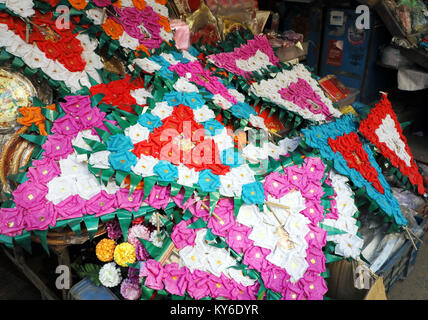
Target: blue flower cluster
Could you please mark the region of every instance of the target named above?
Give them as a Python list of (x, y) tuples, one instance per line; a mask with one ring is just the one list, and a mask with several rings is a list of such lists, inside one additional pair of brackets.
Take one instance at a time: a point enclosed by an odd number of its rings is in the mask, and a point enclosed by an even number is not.
[(257, 116), (257, 112), (255, 111), (253, 107), (252, 107), (248, 104), (244, 102), (238, 102), (237, 104), (233, 105), (232, 106), (230, 109), (234, 117), (241, 119), (249, 119), (251, 114), (255, 116)]
[(107, 150), (111, 152), (109, 159), (110, 164), (113, 169), (126, 172), (130, 172), (131, 168), (135, 165), (137, 161), (137, 157), (133, 153), (128, 150), (135, 148), (130, 138), (122, 134), (117, 134), (111, 136), (107, 141)]
[(214, 119), (211, 119), (203, 123), (204, 128), (206, 131), (207, 135), (213, 136), (219, 134), (224, 128), (224, 126), (218, 121)]
[(144, 113), (139, 116), (138, 123), (142, 126), (146, 127), (147, 128), (152, 132), (153, 132), (155, 128), (161, 127), (163, 124), (161, 120), (158, 116), (153, 115), (149, 113)]
[(202, 107), (205, 103), (205, 101), (199, 93), (193, 92), (188, 93), (186, 92), (182, 92), (173, 91), (166, 93), (163, 98), (163, 100), (167, 102), (169, 106), (177, 106), (181, 104), (188, 106), (193, 109), (198, 109)]

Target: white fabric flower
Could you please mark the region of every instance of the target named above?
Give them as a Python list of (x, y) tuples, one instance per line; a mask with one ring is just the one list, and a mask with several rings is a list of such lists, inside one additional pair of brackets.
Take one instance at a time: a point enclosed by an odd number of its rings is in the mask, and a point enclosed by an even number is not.
[(220, 152), (221, 152), (226, 149), (233, 148), (234, 146), (234, 141), (232, 137), (227, 134), (227, 130), (226, 128), (222, 130), (220, 134), (214, 135), (212, 138), (215, 142)]
[(219, 94), (215, 94), (212, 98), (214, 104), (218, 105), (219, 106), (224, 110), (226, 110), (232, 107), (232, 103), (230, 102), (221, 95)]
[(268, 150), (266, 144), (262, 147), (257, 147), (253, 144), (249, 144), (243, 148), (242, 151), (242, 156), (248, 161), (253, 164), (261, 162), (258, 160), (263, 160), (268, 158)]
[(80, 131), (72, 140), (72, 145), (80, 148), (83, 149), (91, 151), (92, 150), (91, 148), (86, 142), (83, 138), (100, 142), (100, 140), (98, 136), (92, 134), (92, 130), (88, 129), (89, 130)]
[(249, 122), (252, 126), (256, 128), (260, 128), (264, 130), (268, 130), (268, 128), (266, 126), (263, 118), (258, 116), (254, 116), (253, 114), (250, 114), (250, 117)]
[(101, 190), (105, 191), (108, 194), (114, 194), (118, 192), (121, 189), (129, 188), (129, 185), (128, 185), (123, 181), (121, 185), (122, 186), (117, 186), (115, 179), (110, 179), (107, 184), (107, 186), (106, 187), (103, 183), (101, 186)]
[(103, 150), (105, 151), (101, 151), (93, 153), (92, 153), (89, 159), (89, 165), (90, 163), (93, 167), (103, 169), (110, 169), (109, 158), (111, 152), (107, 150)]
[(130, 95), (136, 100), (137, 104), (141, 105), (145, 105), (147, 102), (147, 98), (150, 97), (152, 98), (153, 97), (149, 91), (148, 91), (144, 88), (141, 88), (137, 89), (130, 91)]
[(208, 244), (207, 240), (205, 240), (207, 232), (207, 229), (200, 229), (196, 231), (195, 243), (194, 246), (198, 248), (198, 249), (201, 253), (208, 254), (211, 252), (212, 248), (212, 246)]
[(215, 118), (215, 114), (214, 113), (208, 106), (204, 105), (201, 108), (197, 109), (192, 109), (194, 116), (194, 120), (199, 123), (202, 123), (214, 118)]
[(91, 174), (88, 169), (87, 165), (85, 165), (79, 162), (75, 154), (71, 153), (67, 158), (59, 160), (59, 163), (61, 171), (61, 176), (64, 177), (69, 177), (86, 176)]
[(49, 181), (47, 185), (48, 189), (48, 193), (46, 196), (47, 200), (51, 201), (52, 203), (56, 205), (70, 196), (77, 194), (78, 187), (76, 183), (76, 179), (73, 177), (66, 177), (58, 176)]
[(168, 9), (165, 5), (161, 5), (161, 4), (155, 2), (152, 6), (153, 11), (157, 13), (159, 15), (161, 15), (165, 17), (168, 17)]
[(119, 42), (122, 47), (127, 48), (133, 50), (137, 50), (135, 49), (139, 46), (139, 42), (138, 39), (131, 37), (128, 33), (124, 32), (123, 32), (119, 39)]
[(99, 8), (94, 8), (92, 9), (86, 10), (86, 14), (88, 18), (92, 20), (92, 21), (95, 25), (99, 25), (103, 24), (102, 18), (103, 14), (103, 10)]
[(266, 260), (279, 267), (284, 268), (284, 264), (285, 264), (289, 256), (292, 251), (290, 250), (286, 250), (282, 247), (280, 246), (276, 246), (274, 250), (267, 256), (266, 255)]
[(353, 257), (351, 258), (356, 259), (359, 257), (362, 247), (365, 241), (356, 235), (347, 234), (343, 234), (341, 235), (337, 235), (335, 241), (336, 239), (337, 244), (335, 250), (335, 254), (345, 257)]
[(236, 98), (238, 102), (245, 102), (245, 96), (235, 89), (230, 89), (228, 90), (229, 94), (230, 94)]
[(136, 124), (127, 128), (126, 128), (124, 132), (127, 137), (128, 135), (134, 145), (142, 141), (144, 141), (148, 139), (150, 134), (150, 130), (147, 128), (143, 126), (138, 123), (136, 123)]
[(260, 224), (256, 225), (255, 225), (252, 230), (248, 238), (254, 241), (254, 245), (264, 248), (272, 250), (274, 250), (278, 238), (275, 234), (275, 227), (273, 227), (263, 223)]
[(220, 176), (220, 184), (219, 192), (222, 196), (229, 197), (241, 197), (242, 191), (242, 186), (229, 172), (224, 175)]
[(271, 142), (269, 142), (267, 147), (268, 151), (268, 156), (272, 157), (273, 159), (278, 160), (280, 157), (280, 148), (279, 146), (274, 144)]
[(251, 286), (255, 284), (256, 280), (244, 275), (242, 271), (243, 270), (240, 270), (232, 268), (229, 268), (225, 270), (224, 269), (223, 273), (230, 278), (234, 280), (244, 286)]
[(135, 59), (134, 62), (144, 71), (148, 73), (153, 73), (160, 70), (162, 67), (158, 64), (156, 62), (152, 61), (147, 58), (142, 58), (144, 59)]
[(169, 63), (173, 65), (177, 64), (180, 62), (176, 60), (175, 60), (174, 56), (172, 54), (163, 52), (159, 55), (163, 58)]
[(35, 69), (39, 68), (44, 69), (48, 66), (49, 62), (48, 58), (46, 56), (37, 46), (29, 45), (28, 47), (28, 51), (22, 58), (25, 63), (26, 64), (31, 68)]
[(174, 107), (168, 105), (168, 103), (164, 101), (165, 102), (157, 102), (155, 108), (150, 112), (154, 115), (157, 116), (162, 120), (172, 115), (174, 108)]
[(154, 174), (153, 169), (155, 165), (160, 161), (155, 158), (151, 156), (149, 156), (141, 155), (135, 166), (132, 167), (133, 172), (144, 177), (153, 176)]
[(196, 172), (194, 168), (189, 169), (189, 168), (183, 165), (179, 165), (181, 166), (178, 166), (178, 178), (179, 176), (177, 183), (184, 186), (193, 187), (193, 184), (197, 184), (199, 176), (199, 172)]
[(120, 270), (116, 265), (114, 262), (111, 262), (106, 264), (100, 269), (99, 274), (99, 280), (103, 286), (110, 288), (115, 287), (121, 283), (122, 278)]
[(195, 270), (204, 270), (207, 265), (207, 257), (204, 253), (200, 251), (198, 247), (187, 246), (187, 247), (182, 248), (179, 252), (180, 257), (184, 266), (186, 266), (192, 272)]
[(54, 80), (59, 81), (64, 81), (67, 79), (68, 75), (70, 72), (60, 63), (56, 61), (51, 60), (48, 65), (43, 71), (48, 75)]
[(79, 176), (76, 178), (78, 187), (77, 192), (82, 199), (88, 200), (103, 190), (102, 189), (94, 175), (89, 175), (87, 176)]
[(293, 191), (286, 194), (282, 197), (278, 199), (268, 195), (268, 202), (274, 203), (289, 207), (289, 209), (282, 208), (273, 204), (263, 206), (270, 208), (264, 211), (272, 211), (275, 215), (280, 221), (283, 226), (291, 213), (297, 214), (306, 208), (305, 200), (299, 191)]
[(164, 39), (167, 42), (171, 42), (169, 41), (173, 40), (173, 33), (171, 32), (167, 32), (165, 29), (165, 27), (162, 27), (159, 33), (160, 38)]
[(292, 255), (290, 254), (285, 262), (283, 266), (287, 271), (287, 272), (290, 276), (290, 281), (293, 283), (297, 282), (297, 281), (303, 277), (308, 267), (308, 264), (305, 258), (296, 255)]
[(298, 146), (300, 142), (301, 138), (302, 137), (295, 137), (291, 139), (287, 138), (285, 138), (277, 142), (280, 149), (280, 155), (285, 155), (294, 151)]
[(179, 92), (188, 92), (186, 93), (195, 92), (199, 92), (197, 86), (187, 80), (188, 79), (183, 78), (179, 78), (173, 86), (174, 89)]
[(189, 51), (184, 50), (183, 49), (182, 54), (185, 59), (187, 59), (192, 62), (197, 60), (199, 60), (188, 52)]
[(98, 81), (101, 78), (97, 79), (99, 75), (96, 71), (94, 72), (95, 69), (101, 69), (105, 66), (104, 65), (101, 59), (97, 54), (92, 51), (85, 50), (82, 52), (82, 56), (86, 63), (85, 68), (86, 71), (91, 71), (90, 76), (91, 74), (91, 77)]
[(158, 247), (162, 247), (164, 238), (165, 238), (165, 235), (161, 230), (160, 234), (156, 231), (158, 230), (155, 230), (151, 233), (149, 241), (155, 246)]
[(31, 0), (6, 0), (6, 7), (16, 14), (22, 17), (27, 17), (31, 16), (35, 14), (35, 12), (33, 8), (34, 4)]
[(217, 248), (213, 247), (213, 248), (209, 255), (207, 255), (207, 259), (208, 265), (207, 267), (209, 272), (213, 273), (214, 275), (219, 277), (223, 271), (224, 271), (229, 267), (234, 265), (235, 261), (225, 249)]
[(291, 213), (288, 217), (284, 226), (284, 228), (291, 238), (294, 235), (301, 235), (305, 236), (309, 231), (309, 227), (307, 226), (310, 222), (310, 220), (304, 216), (300, 214)]
[(232, 177), (238, 181), (242, 185), (250, 183), (255, 182), (255, 175), (254, 171), (250, 169), (250, 167), (246, 164), (233, 168), (231, 168), (231, 173)]
[(251, 205), (243, 204), (240, 208), (237, 218), (237, 222), (244, 225), (248, 227), (252, 227), (257, 225), (261, 223), (261, 220), (259, 216), (260, 212), (259, 208), (255, 205)]
[(98, 41), (96, 39), (90, 38), (87, 34), (81, 33), (79, 34), (77, 34), (76, 37), (80, 42), (82, 47), (83, 47), (84, 51), (92, 52), (96, 49), (98, 45)]

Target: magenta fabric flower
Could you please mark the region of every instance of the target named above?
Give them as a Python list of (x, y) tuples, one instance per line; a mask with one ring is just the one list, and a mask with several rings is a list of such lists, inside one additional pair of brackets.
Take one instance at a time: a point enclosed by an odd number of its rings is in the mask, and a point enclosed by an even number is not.
[(301, 190), (303, 196), (307, 199), (311, 199), (311, 200), (315, 199), (315, 200), (319, 199), (323, 196), (324, 192), (318, 181), (317, 182), (311, 181), (307, 181), (306, 185)]
[(93, 0), (94, 4), (99, 7), (105, 7), (110, 5), (111, 4), (111, 0)]
[(42, 184), (46, 184), (50, 181), (57, 176), (61, 174), (61, 171), (57, 162), (47, 157), (40, 160), (33, 161), (33, 166), (28, 169), (27, 177), (31, 180)]
[(81, 123), (82, 128), (84, 129), (88, 129), (93, 127), (104, 120), (106, 113), (100, 111), (99, 108), (95, 107), (91, 108), (90, 107), (83, 110), (82, 111), (79, 115), (79, 119)]
[(177, 263), (173, 263), (165, 266), (163, 273), (163, 281), (165, 286), (165, 290), (171, 294), (183, 296), (186, 291), (188, 282), (188, 277), (189, 269), (185, 267), (180, 268)]
[(302, 287), (300, 283), (298, 281), (296, 284), (290, 283), (292, 282), (287, 282), (287, 287), (283, 289), (281, 301), (282, 300), (301, 300), (304, 296), (304, 292)]
[(261, 275), (263, 282), (266, 287), (267, 288), (272, 290), (276, 292), (281, 292), (284, 287), (285, 283), (290, 279), (290, 275), (283, 269), (273, 265), (270, 269), (261, 271)]
[(27, 231), (34, 230), (46, 230), (50, 226), (55, 226), (57, 218), (57, 213), (54, 205), (50, 202), (46, 203), (40, 203), (38, 206), (30, 208), (24, 211), (24, 223)]
[(78, 195), (73, 195), (57, 204), (56, 207), (58, 218), (59, 220), (63, 220), (68, 219), (77, 218), (81, 217), (86, 214), (86, 201)]
[(244, 286), (238, 283), (233, 287), (233, 288), (231, 292), (231, 299), (234, 300), (253, 300), (257, 299), (257, 293), (259, 289), (259, 284), (257, 283), (252, 286)]
[(297, 167), (299, 166), (293, 166), (289, 167), (286, 167), (285, 170), (287, 175), (287, 179), (291, 186), (299, 189), (307, 184), (307, 177), (305, 174), (305, 170), (302, 168)]
[(243, 262), (246, 265), (256, 270), (262, 270), (263, 265), (263, 261), (265, 261), (266, 257), (271, 251), (271, 250), (263, 248), (256, 246), (252, 246), (245, 251)]
[(228, 235), (226, 239), (227, 244), (235, 251), (239, 254), (240, 253), (244, 252), (250, 247), (254, 245), (254, 243), (252, 240), (248, 239), (249, 234), (251, 233), (252, 229), (246, 226), (235, 224), (229, 231)]
[(147, 277), (146, 278), (144, 285), (152, 289), (157, 290), (162, 290), (164, 286), (162, 281), (163, 279), (163, 274), (164, 270), (161, 264), (155, 260), (150, 259), (152, 260), (147, 260), (144, 264), (142, 271), (140, 275)]
[(312, 222), (312, 223), (317, 224), (324, 219), (324, 208), (321, 204), (321, 201), (317, 199), (313, 199), (311, 200), (305, 200), (306, 209), (305, 209), (300, 212)]
[(194, 245), (196, 236), (196, 233), (194, 229), (187, 228), (187, 223), (183, 220), (175, 226), (171, 234), (171, 238), (174, 243), (174, 244), (179, 250), (187, 246), (189, 246)]
[(121, 284), (120, 291), (121, 295), (127, 300), (136, 300), (140, 298), (142, 291), (141, 285), (133, 283), (130, 279), (125, 279)]
[(23, 210), (22, 208), (17, 207), (15, 208), (0, 208), (0, 233), (8, 236), (13, 237), (16, 235), (21, 234), (23, 229), (24, 229)]
[(115, 219), (108, 221), (106, 224), (106, 226), (108, 238), (115, 240), (119, 239), (122, 235), (123, 234), (121, 229), (119, 221), (116, 219)]
[(133, 245), (136, 248), (138, 244), (142, 244), (141, 243), (139, 239), (149, 240), (150, 238), (150, 233), (149, 229), (145, 226), (141, 224), (137, 225), (135, 225), (131, 227), (128, 231), (128, 236), (127, 241)]
[(213, 234), (216, 235), (223, 237), (227, 237), (229, 231), (231, 227), (235, 226), (235, 221), (234, 214), (232, 210), (225, 210), (220, 207), (216, 207), (216, 209), (214, 209), (214, 213), (222, 220), (219, 220), (212, 215), (208, 220), (208, 222), (207, 227), (210, 228)]
[(60, 105), (66, 114), (72, 115), (73, 116), (81, 114), (81, 110), (86, 108), (91, 107), (91, 101), (89, 96), (85, 96), (77, 95), (75, 96), (66, 96), (65, 98), (66, 102), (61, 102)]
[(311, 247), (307, 249), (307, 253), (306, 260), (308, 264), (308, 269), (306, 270), (319, 274), (326, 271), (326, 265), (325, 267), (326, 260), (325, 255), (324, 255), (322, 250), (318, 248), (315, 247)]
[(147, 204), (156, 209), (165, 209), (169, 202), (171, 192), (169, 188), (157, 185), (154, 185), (154, 186), (148, 197), (145, 201)]
[(189, 272), (187, 275), (188, 279), (188, 282), (187, 291), (190, 296), (195, 299), (198, 300), (207, 296), (210, 294), (210, 289), (208, 285), (208, 283), (210, 280), (210, 276), (211, 274), (207, 272), (199, 270), (194, 270), (193, 274)]
[(326, 285), (325, 282), (324, 278), (318, 275), (314, 274), (312, 278), (306, 279), (307, 278), (303, 279), (302, 284), (303, 290), (308, 300), (322, 300), (324, 295), (327, 291), (328, 290)]
[(38, 206), (42, 204), (46, 203), (46, 196), (48, 192), (48, 188), (40, 183), (35, 182), (27, 181), (19, 185), (17, 189), (13, 193), (14, 200), (16, 205), (28, 209)]
[(101, 192), (94, 196), (86, 202), (87, 213), (91, 215), (95, 214), (96, 217), (98, 217), (115, 211), (117, 207), (116, 198), (115, 194), (111, 195), (106, 192), (107, 191), (102, 190)]
[(276, 171), (274, 171), (274, 172), (268, 175), (265, 180), (264, 184), (265, 196), (267, 197), (268, 194), (278, 199), (285, 195), (288, 191), (289, 189), (289, 185), (290, 185), (285, 175), (281, 175)]
[[(206, 209), (202, 206), (202, 201), (197, 201), (199, 202), (195, 202), (191, 205), (188, 208), (192, 215), (198, 218), (204, 218), (205, 221), (209, 215), (209, 210)], [(203, 201), (204, 205), (209, 208), (210, 205), (208, 200)]]
[(49, 135), (47, 140), (42, 147), (45, 151), (42, 156), (48, 157), (54, 160), (66, 159), (68, 155), (74, 152), (71, 141), (73, 137), (57, 134), (55, 135)]
[(211, 274), (209, 277), (209, 281), (207, 283), (211, 293), (210, 296), (215, 298), (219, 297), (223, 297), (227, 299), (232, 299), (232, 291), (234, 287), (233, 283), (231, 283), (235, 281), (233, 281), (222, 274), (219, 278)]
[(306, 175), (308, 175), (312, 180), (316, 180), (320, 181), (323, 177), (325, 172), (325, 166), (322, 161), (322, 160), (318, 158), (311, 157), (306, 159), (302, 167), (306, 170)]
[(74, 136), (80, 131), (84, 128), (80, 120), (80, 119), (81, 118), (77, 119), (73, 116), (69, 115), (66, 115), (61, 118), (56, 119), (52, 127), (52, 133), (57, 134), (69, 136)]
[(327, 232), (319, 227), (312, 224), (308, 224), (308, 226), (310, 230), (305, 237), (305, 239), (307, 242), (309, 247), (313, 246), (317, 248), (321, 249), (326, 245), (327, 239), (326, 241), (327, 233)]
[(134, 190), (134, 191), (130, 196), (129, 194), (129, 190), (127, 189), (122, 189), (118, 192), (116, 192), (118, 207), (122, 209), (124, 209), (130, 212), (134, 211), (133, 210), (137, 211), (141, 207), (144, 194), (144, 190)]

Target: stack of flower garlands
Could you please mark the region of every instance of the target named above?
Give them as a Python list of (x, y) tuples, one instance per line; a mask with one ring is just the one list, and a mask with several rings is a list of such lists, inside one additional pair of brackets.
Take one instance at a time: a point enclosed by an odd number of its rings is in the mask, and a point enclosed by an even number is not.
[[(102, 264), (98, 279), (106, 287), (118, 287), (124, 299), (184, 298), (189, 299), (322, 299), (326, 293), (327, 264), (345, 258), (358, 259), (363, 242), (359, 234), (358, 209), (368, 202), (370, 211), (382, 213), (393, 229), (405, 228), (406, 222), (367, 140), (376, 147), (403, 183), (424, 194), (421, 178), (391, 106), (385, 95), (358, 128), (357, 119), (340, 113), (322, 92), (314, 75), (302, 65), (292, 67), (279, 62), (265, 37), (234, 34), (216, 47), (194, 47), (181, 52), (174, 47), (168, 22), (168, 11), (162, 1), (73, 1), (7, 1), (3, 4), (0, 39), (3, 61), (12, 61), (13, 68), (48, 79), (57, 93), (54, 105), (45, 106), (33, 97), (34, 107), (22, 109), (20, 122), (30, 126), (24, 138), (35, 144), (31, 162), (17, 175), (9, 177), (20, 184), (0, 210), (0, 241), (8, 246), (19, 245), (30, 251), (32, 233), (39, 237), (47, 251), (46, 237), (49, 230), (67, 226), (79, 233), (83, 221), (92, 239), (101, 221), (107, 223), (107, 237), (96, 242), (96, 255)], [(104, 51), (121, 59), (128, 73), (125, 77), (106, 72), (101, 57)], [(58, 5), (70, 6), (72, 30), (58, 30), (53, 13)], [(263, 113), (281, 120), (286, 129), (281, 135), (267, 125)]]

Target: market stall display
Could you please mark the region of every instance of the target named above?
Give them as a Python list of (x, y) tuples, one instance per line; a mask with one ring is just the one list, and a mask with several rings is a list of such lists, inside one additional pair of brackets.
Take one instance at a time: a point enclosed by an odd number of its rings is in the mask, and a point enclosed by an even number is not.
[[(0, 207), (0, 242), (9, 247), (31, 248), (32, 234), (49, 251), (48, 235), (51, 230), (68, 227), (78, 235), (84, 224), (90, 240), (97, 234), (95, 253), (100, 264), (78, 270), (81, 275), (90, 274), (92, 280), (108, 288), (116, 288), (124, 299), (323, 299), (328, 291), (325, 280), (328, 275), (326, 264), (346, 258), (358, 259), (364, 242), (358, 230), (359, 198), (370, 202), (371, 209), (385, 215), (388, 226), (395, 230), (405, 229), (406, 222), (369, 144), (362, 139), (363, 135), (424, 194), (419, 173), (392, 110), (384, 98), (357, 127), (353, 115), (343, 115), (323, 92), (316, 76), (302, 64), (292, 66), (280, 62), (265, 36), (252, 34), (250, 30), (229, 30), (220, 43), (220, 33), (200, 29), (214, 26), (208, 7), (203, 4), (186, 20), (193, 35), (210, 34), (192, 45), (183, 41), (179, 50), (174, 43), (166, 1), (68, 1), (30, 2), (17, 6), (7, 1), (1, 8), (0, 42), (2, 62), (12, 61), (12, 67), (48, 81), (55, 93), (53, 101), (46, 104), (28, 91), (19, 106), (20, 137), (32, 144), (31, 160), (10, 178), (18, 184)], [(396, 129), (395, 141), (386, 140), (387, 150), (373, 138), (379, 112), (389, 118)], [(71, 15), (70, 29), (57, 28), (55, 8), (60, 5), (69, 6)], [(107, 66), (113, 55), (118, 61), (120, 72)], [(97, 233), (101, 224), (106, 227), (102, 235)], [(403, 169), (403, 161), (411, 170)]]

